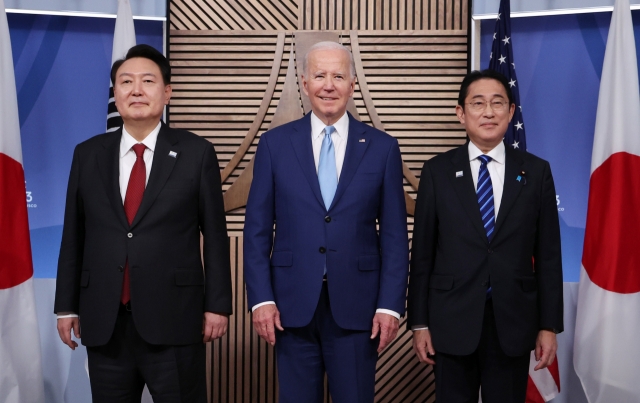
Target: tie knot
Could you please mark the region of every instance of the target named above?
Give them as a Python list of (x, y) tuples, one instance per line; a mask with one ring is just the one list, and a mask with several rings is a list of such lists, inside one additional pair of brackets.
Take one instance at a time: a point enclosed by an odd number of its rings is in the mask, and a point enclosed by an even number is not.
[(139, 158), (143, 156), (145, 149), (146, 151), (146, 146), (143, 144), (140, 143), (133, 145), (132, 148), (137, 157)]
[(326, 126), (324, 130), (326, 136), (330, 136), (335, 130), (335, 127), (333, 126)]
[(480, 159), (482, 164), (488, 164), (488, 162), (492, 161), (492, 158), (490, 156), (483, 154), (479, 156), (478, 159)]

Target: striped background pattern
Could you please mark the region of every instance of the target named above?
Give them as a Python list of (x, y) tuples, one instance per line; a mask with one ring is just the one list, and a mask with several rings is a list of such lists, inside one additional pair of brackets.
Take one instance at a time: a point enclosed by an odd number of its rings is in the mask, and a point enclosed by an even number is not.
[[(272, 125), (281, 124), (308, 110), (308, 102), (299, 90), (296, 69), (298, 51), (310, 37), (326, 35), (352, 49), (358, 76), (351, 112), (366, 123), (384, 130), (398, 139), (405, 165), (405, 186), (408, 208), (408, 227), (411, 234), (413, 206), (421, 168), (425, 160), (464, 143), (465, 134), (454, 113), (459, 85), (468, 68), (468, 0), (229, 0), (171, 0), (169, 18), (169, 56), (172, 67), (173, 94), (168, 115), (170, 126), (190, 130), (214, 143), (221, 166), (229, 232), (235, 304), (228, 335), (209, 346), (209, 391), (212, 402), (277, 402), (277, 376), (273, 349), (258, 338), (252, 328), (245, 295), (242, 266), (242, 232), (246, 197), (251, 179), (252, 159), (261, 135)], [(376, 381), (376, 402), (432, 402), (435, 398), (432, 369), (418, 362), (411, 348), (411, 336), (401, 319), (399, 337), (379, 357)]]

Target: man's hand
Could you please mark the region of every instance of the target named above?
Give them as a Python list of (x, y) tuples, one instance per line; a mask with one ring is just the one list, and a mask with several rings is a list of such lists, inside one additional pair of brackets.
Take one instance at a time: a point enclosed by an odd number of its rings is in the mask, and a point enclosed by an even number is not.
[(556, 335), (554, 332), (546, 330), (540, 330), (536, 341), (535, 354), (535, 358), (538, 363), (534, 369), (536, 371), (547, 367), (552, 364), (555, 359), (557, 348), (557, 340)]
[(73, 350), (78, 346), (77, 342), (73, 341), (71, 337), (71, 330), (73, 330), (73, 333), (76, 338), (81, 338), (80, 329), (80, 322), (78, 317), (70, 317), (68, 318), (63, 318), (57, 319), (57, 329), (60, 337), (63, 343), (67, 345)]
[(279, 311), (275, 304), (266, 304), (253, 311), (253, 324), (255, 329), (259, 336), (272, 346), (276, 344), (275, 329), (276, 328), (282, 332), (284, 329), (281, 324)]
[(379, 353), (383, 351), (395, 338), (397, 334), (399, 326), (399, 320), (393, 316), (385, 313), (376, 313), (373, 320), (371, 339), (374, 339), (380, 333), (380, 342), (377, 351)]
[[(436, 363), (432, 357), (436, 354), (432, 344), (430, 332), (427, 328), (424, 330), (417, 330), (413, 332), (413, 348), (420, 362), (427, 363), (433, 365)], [(432, 356), (430, 358), (427, 353)]]
[(214, 340), (221, 337), (226, 333), (228, 325), (228, 314), (218, 314), (210, 312), (205, 312), (203, 320), (203, 342), (206, 343)]

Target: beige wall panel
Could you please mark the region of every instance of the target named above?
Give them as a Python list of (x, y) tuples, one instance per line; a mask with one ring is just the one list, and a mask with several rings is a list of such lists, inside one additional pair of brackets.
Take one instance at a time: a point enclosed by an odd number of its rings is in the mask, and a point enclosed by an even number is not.
[[(350, 110), (364, 122), (382, 129), (398, 139), (404, 162), (406, 201), (413, 204), (421, 168), (425, 160), (464, 143), (465, 135), (454, 114), (459, 84), (467, 69), (468, 0), (171, 0), (169, 8), (169, 55), (172, 66), (174, 91), (169, 110), (170, 125), (192, 131), (214, 144), (221, 165), (229, 234), (234, 288), (234, 311), (227, 336), (209, 346), (209, 391), (212, 402), (277, 402), (277, 377), (274, 350), (258, 338), (252, 328), (246, 300), (242, 267), (242, 232), (246, 199), (252, 176), (253, 157), (261, 135), (271, 127), (294, 119), (310, 107), (299, 89), (300, 58), (320, 30), (353, 50), (358, 80)], [(402, 320), (399, 337), (380, 357), (377, 370), (376, 402), (432, 402), (436, 398), (432, 369), (419, 363), (411, 350), (411, 337)], [(407, 221), (409, 232), (413, 231), (413, 218), (409, 214)]]

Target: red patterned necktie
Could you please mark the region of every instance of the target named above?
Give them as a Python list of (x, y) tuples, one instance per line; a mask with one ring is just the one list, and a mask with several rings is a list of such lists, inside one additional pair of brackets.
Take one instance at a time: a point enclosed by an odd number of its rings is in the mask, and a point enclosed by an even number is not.
[[(132, 148), (136, 155), (136, 160), (133, 166), (126, 191), (124, 206), (125, 213), (129, 224), (131, 224), (137, 212), (142, 200), (146, 183), (146, 168), (143, 156), (146, 146), (143, 144), (135, 144)], [(130, 300), (130, 280), (128, 258), (125, 266), (121, 300), (122, 304), (127, 304)]]

